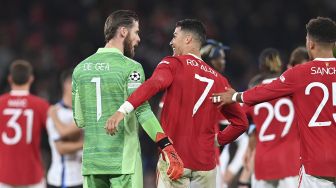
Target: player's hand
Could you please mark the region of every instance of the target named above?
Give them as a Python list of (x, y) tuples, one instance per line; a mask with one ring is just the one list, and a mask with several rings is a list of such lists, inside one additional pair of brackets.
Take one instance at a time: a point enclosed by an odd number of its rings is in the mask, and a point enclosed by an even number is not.
[(235, 101), (232, 101), (232, 97), (233, 95), (236, 91), (234, 89), (230, 88), (228, 90), (222, 93), (213, 93), (211, 98), (210, 96), (210, 100), (211, 99), (213, 103), (218, 104), (218, 108), (220, 108), (224, 105), (233, 103)]
[(175, 180), (179, 179), (183, 174), (183, 163), (181, 158), (180, 158), (172, 145), (165, 147), (162, 151), (168, 164), (168, 166), (167, 175), (168, 175), (170, 179)]
[(168, 175), (170, 179), (175, 180), (179, 179), (183, 174), (184, 169), (182, 160), (180, 158), (172, 145), (169, 145), (162, 150), (163, 155), (164, 154), (166, 162), (168, 163), (168, 167), (167, 174)]
[(249, 168), (249, 163), (251, 158), (252, 150), (248, 147), (246, 150), (245, 154), (244, 152), (243, 161), (243, 165), (247, 170), (251, 170)]
[(161, 151), (164, 156), (165, 161), (168, 163), (168, 167), (167, 174), (170, 179), (175, 180), (179, 179), (183, 174), (184, 170), (184, 165), (181, 159), (175, 150), (170, 139), (163, 133), (158, 133), (156, 137), (156, 141), (159, 146), (161, 149)]
[(122, 121), (125, 115), (121, 112), (118, 111), (114, 113), (107, 121), (105, 127), (107, 134), (114, 135), (117, 131), (118, 133), (118, 126), (120, 122), (121, 121)]
[(223, 177), (223, 181), (227, 184), (231, 184), (235, 176), (234, 173), (229, 170), (229, 168), (227, 168), (225, 172)]
[(244, 153), (243, 161), (244, 159), (243, 165), (245, 169), (249, 172), (252, 172), (254, 167), (255, 150), (255, 149), (246, 148), (248, 149), (247, 150), (245, 154)]

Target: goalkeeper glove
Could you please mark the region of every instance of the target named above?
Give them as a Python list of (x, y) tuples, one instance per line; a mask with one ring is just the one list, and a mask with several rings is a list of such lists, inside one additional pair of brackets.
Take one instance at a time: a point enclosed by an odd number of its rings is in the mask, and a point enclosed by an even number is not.
[(168, 165), (167, 175), (168, 175), (170, 179), (175, 180), (179, 179), (183, 174), (184, 169), (182, 160), (181, 159), (178, 155), (173, 146), (172, 143), (168, 137), (163, 133), (157, 133), (156, 138), (156, 142), (160, 148), (164, 158)]

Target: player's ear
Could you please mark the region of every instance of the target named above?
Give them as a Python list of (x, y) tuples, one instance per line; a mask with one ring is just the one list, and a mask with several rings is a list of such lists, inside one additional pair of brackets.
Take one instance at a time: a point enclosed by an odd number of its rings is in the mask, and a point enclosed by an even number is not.
[(29, 77), (29, 81), (27, 81), (31, 84), (32, 84), (34, 80), (34, 76), (32, 75)]
[(311, 40), (309, 36), (307, 36), (306, 39), (306, 47), (311, 50), (312, 49), (314, 49), (315, 45), (314, 41)]
[(7, 80), (10, 85), (12, 83), (12, 79), (11, 75), (8, 75)]
[(120, 27), (119, 30), (120, 28), (120, 33), (123, 38), (125, 38), (127, 35), (129, 31), (128, 30), (126, 27)]
[(185, 39), (185, 43), (188, 44), (192, 42), (192, 36), (190, 34), (186, 34)]

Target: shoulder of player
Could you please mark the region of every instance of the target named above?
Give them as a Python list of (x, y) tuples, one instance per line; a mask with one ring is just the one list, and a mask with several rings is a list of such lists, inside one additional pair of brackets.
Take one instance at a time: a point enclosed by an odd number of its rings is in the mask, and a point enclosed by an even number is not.
[(173, 63), (178, 64), (185, 62), (188, 58), (192, 58), (192, 56), (188, 55), (181, 55), (177, 56), (167, 56), (162, 59), (159, 64), (169, 64)]
[(48, 107), (49, 106), (49, 102), (43, 98), (32, 94), (30, 94), (27, 96), (37, 104), (38, 102), (38, 105), (43, 105)]
[(181, 61), (181, 60), (180, 56), (166, 56), (159, 62), (162, 63), (168, 64), (166, 63), (170, 64), (169, 63), (177, 62)]
[(257, 75), (253, 77), (250, 81), (248, 85), (248, 88), (251, 88), (257, 85), (261, 84), (265, 84), (269, 83), (274, 80), (278, 78), (281, 75), (277, 74), (257, 74)]
[(218, 75), (217, 79), (221, 81), (220, 82), (225, 84), (225, 85), (229, 84), (229, 82), (228, 78), (223, 75), (218, 73), (217, 75)]
[(141, 67), (141, 64), (133, 59), (129, 58), (130, 57), (124, 56), (122, 54), (121, 58), (126, 62), (124, 63), (130, 63), (132, 65), (140, 65)]
[(96, 62), (100, 61), (99, 59), (106, 61), (107, 58), (108, 62), (118, 62), (123, 63), (127, 65), (128, 64), (139, 64), (138, 62), (119, 53), (103, 53), (104, 57), (99, 57), (102, 55), (98, 53), (96, 53), (88, 57), (82, 61), (76, 66), (75, 70), (80, 68), (81, 67), (86, 63)]
[(3, 93), (5, 94), (1, 94), (0, 97), (0, 104), (3, 104), (9, 97), (10, 96), (9, 93)]
[(4, 93), (0, 95), (0, 99), (2, 99), (6, 98), (10, 96), (9, 93)]

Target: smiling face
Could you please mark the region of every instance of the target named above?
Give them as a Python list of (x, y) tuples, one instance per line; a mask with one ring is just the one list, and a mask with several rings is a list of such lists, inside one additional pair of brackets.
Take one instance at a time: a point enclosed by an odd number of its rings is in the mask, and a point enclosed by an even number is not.
[(124, 47), (124, 55), (128, 57), (133, 58), (135, 54), (135, 49), (138, 45), (140, 41), (139, 32), (139, 25), (138, 21), (134, 21), (131, 28), (128, 29), (128, 32), (126, 37), (125, 38), (123, 43)]
[(181, 29), (181, 27), (176, 27), (174, 33), (173, 32), (173, 37), (170, 43), (171, 46), (173, 50), (173, 56), (175, 56), (182, 55), (183, 53), (184, 46), (185, 32), (184, 33)]

